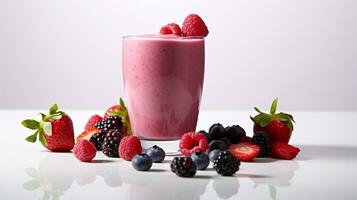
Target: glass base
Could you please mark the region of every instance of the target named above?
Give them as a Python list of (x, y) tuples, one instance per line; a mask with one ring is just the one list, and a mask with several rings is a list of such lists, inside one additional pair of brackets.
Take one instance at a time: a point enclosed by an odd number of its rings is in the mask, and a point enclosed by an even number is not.
[(159, 146), (160, 147), (165, 151), (167, 157), (168, 156), (176, 156), (181, 155), (181, 153), (179, 149), (179, 144), (180, 140), (179, 140), (161, 141), (141, 139), (141, 143), (144, 150), (145, 150), (155, 145)]

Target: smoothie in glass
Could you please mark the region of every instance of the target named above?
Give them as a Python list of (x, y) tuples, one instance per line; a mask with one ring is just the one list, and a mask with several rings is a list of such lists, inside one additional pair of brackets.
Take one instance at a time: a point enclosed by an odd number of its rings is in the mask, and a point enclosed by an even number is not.
[(204, 79), (204, 71), (205, 49), (204, 37), (180, 37), (172, 35), (143, 35), (141, 36), (127, 36), (123, 38), (122, 48), (122, 63), (125, 95), (128, 107), (130, 121), (132, 126), (133, 134), (144, 140), (175, 140), (180, 138), (185, 133), (191, 131), (195, 131), (198, 117)]

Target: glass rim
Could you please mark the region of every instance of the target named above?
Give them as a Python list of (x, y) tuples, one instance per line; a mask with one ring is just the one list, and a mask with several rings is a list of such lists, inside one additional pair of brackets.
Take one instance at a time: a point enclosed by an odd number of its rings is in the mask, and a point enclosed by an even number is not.
[(144, 39), (161, 40), (203, 40), (206, 38), (203, 36), (178, 36), (171, 34), (164, 35), (160, 34), (145, 34), (141, 35), (128, 35), (122, 36), (122, 39), (135, 39), (135, 38), (140, 39)]

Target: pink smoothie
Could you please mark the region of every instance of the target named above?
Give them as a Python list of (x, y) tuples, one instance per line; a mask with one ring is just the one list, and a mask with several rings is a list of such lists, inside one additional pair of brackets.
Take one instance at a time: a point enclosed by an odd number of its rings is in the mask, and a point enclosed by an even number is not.
[(144, 35), (142, 36), (129, 36), (123, 38), (123, 67), (124, 87), (129, 113), (129, 117), (132, 125), (133, 133), (142, 139), (153, 140), (172, 140), (179, 139), (184, 133), (195, 130), (198, 116), (204, 78), (204, 55), (205, 53), (204, 38), (200, 37), (180, 37), (169, 35)]

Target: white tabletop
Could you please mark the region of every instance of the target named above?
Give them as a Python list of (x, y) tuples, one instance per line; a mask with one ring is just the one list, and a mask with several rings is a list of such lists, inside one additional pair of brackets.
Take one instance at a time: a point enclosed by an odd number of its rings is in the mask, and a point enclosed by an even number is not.
[[(94, 163), (84, 163), (77, 160), (72, 153), (51, 153), (47, 151), (39, 144), (30, 144), (23, 139), (31, 133), (20, 125), (23, 119), (36, 117), (37, 111), (19, 111), (2, 110), (0, 114), (0, 119), (2, 127), (0, 141), (0, 156), (1, 160), (0, 169), (0, 199), (138, 199), (142, 200), (175, 199), (297, 199), (357, 199), (357, 194), (355, 190), (357, 185), (357, 139), (355, 126), (357, 119), (357, 112), (293, 112), (297, 123), (290, 143), (299, 146), (301, 152), (295, 160), (287, 161), (268, 159), (260, 159), (252, 163), (243, 162), (237, 174), (233, 177), (221, 177), (213, 170), (211, 164), (207, 171), (198, 171), (194, 178), (180, 178), (170, 172), (169, 165), (171, 157), (167, 157), (164, 163), (155, 163), (150, 172), (139, 172), (134, 170), (129, 162), (119, 159), (107, 158), (99, 151)], [(220, 122), (225, 125), (238, 124), (244, 127), (250, 136), (252, 125), (249, 118), (251, 112), (239, 111), (201, 111), (197, 129), (208, 129), (209, 125), (216, 122)], [(66, 111), (72, 117), (77, 135), (81, 132), (87, 118), (96, 111)]]

